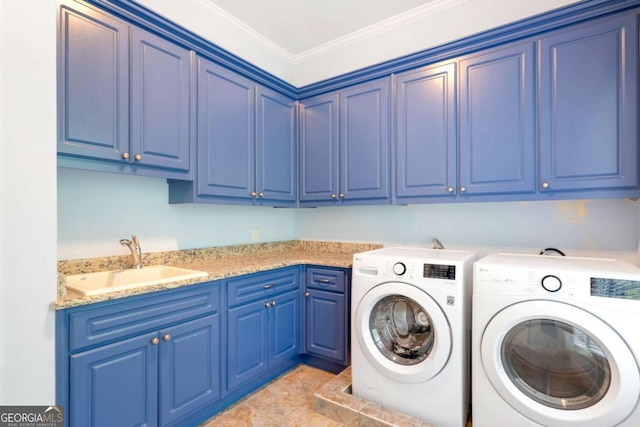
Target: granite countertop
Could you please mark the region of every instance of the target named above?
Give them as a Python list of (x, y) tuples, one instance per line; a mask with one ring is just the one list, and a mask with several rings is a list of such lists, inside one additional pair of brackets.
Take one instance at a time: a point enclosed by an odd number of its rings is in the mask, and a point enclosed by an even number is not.
[(144, 265), (168, 265), (208, 272), (208, 277), (173, 282), (157, 285), (119, 291), (93, 296), (83, 296), (71, 290), (66, 290), (65, 277), (69, 275), (127, 268), (130, 261), (130, 256), (119, 256), (58, 261), (58, 298), (51, 305), (52, 309), (57, 310), (157, 291), (185, 286), (289, 266), (307, 264), (346, 268), (351, 268), (353, 254), (360, 252), (381, 248), (379, 244), (306, 241), (285, 241), (258, 244), (226, 246), (220, 247), (143, 254)]

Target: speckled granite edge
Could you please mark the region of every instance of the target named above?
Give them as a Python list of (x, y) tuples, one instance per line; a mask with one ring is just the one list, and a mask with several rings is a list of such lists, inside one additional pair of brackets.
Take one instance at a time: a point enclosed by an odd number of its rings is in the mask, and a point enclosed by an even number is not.
[(347, 268), (351, 266), (353, 254), (383, 247), (379, 244), (308, 241), (284, 241), (245, 245), (240, 245), (143, 254), (144, 265), (170, 265), (208, 272), (208, 277), (119, 291), (93, 296), (83, 296), (66, 290), (65, 275), (79, 274), (128, 268), (130, 260), (129, 256), (118, 256), (65, 260), (58, 262), (57, 300), (50, 305), (52, 309), (57, 310), (174, 288), (284, 267), (303, 264), (311, 264)]

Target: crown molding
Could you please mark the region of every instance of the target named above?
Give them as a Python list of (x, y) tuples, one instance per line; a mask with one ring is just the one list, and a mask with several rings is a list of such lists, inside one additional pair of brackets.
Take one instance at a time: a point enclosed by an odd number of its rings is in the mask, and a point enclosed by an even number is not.
[(247, 38), (251, 39), (277, 57), (290, 65), (294, 64), (296, 60), (296, 56), (272, 41), (246, 24), (212, 2), (207, 0), (186, 0), (207, 13), (214, 16), (218, 19), (224, 21), (228, 24), (233, 27), (239, 32), (244, 34)]
[(293, 56), (293, 65), (295, 65), (354, 44), (369, 38), (395, 30), (411, 23), (472, 1), (473, 0), (434, 0), (426, 4), (368, 26), (328, 42), (302, 52)]

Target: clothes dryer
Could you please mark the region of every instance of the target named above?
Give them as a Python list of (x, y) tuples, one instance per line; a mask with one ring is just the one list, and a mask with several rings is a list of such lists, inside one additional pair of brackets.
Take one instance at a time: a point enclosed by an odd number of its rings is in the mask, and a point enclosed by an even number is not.
[(464, 427), (467, 417), (470, 391), (468, 346), (470, 337), (471, 278), (473, 261), (478, 257), (473, 252), (414, 248), (385, 248), (354, 255), (352, 274), (352, 387), (354, 395), (392, 409), (430, 422), (442, 427)]
[(640, 371), (638, 365), (640, 358), (640, 271), (633, 265), (616, 260), (524, 255), (491, 254), (474, 264), (472, 367), (473, 427), (511, 427), (515, 426), (584, 427), (640, 426)]

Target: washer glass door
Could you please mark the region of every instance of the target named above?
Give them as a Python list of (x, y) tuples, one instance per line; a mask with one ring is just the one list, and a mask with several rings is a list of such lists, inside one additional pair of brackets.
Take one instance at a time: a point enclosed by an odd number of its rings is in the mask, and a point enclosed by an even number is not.
[(481, 365), (494, 389), (507, 404), (529, 419), (541, 425), (553, 425), (559, 427), (597, 427), (617, 425), (631, 413), (637, 404), (640, 393), (640, 374), (634, 354), (619, 334), (600, 318), (581, 308), (561, 302), (545, 300), (529, 300), (510, 305), (494, 315), (484, 328), (480, 344)]
[(525, 395), (542, 404), (558, 409), (573, 410), (587, 408), (601, 400), (609, 388), (611, 381), (611, 367), (603, 350), (590, 336), (578, 327), (557, 320), (545, 319), (533, 319), (518, 324), (509, 331), (502, 342), (502, 360), (508, 377)]
[(417, 383), (427, 381), (439, 373), (447, 363), (452, 349), (451, 328), (443, 310), (430, 294), (419, 287), (400, 282), (385, 282), (373, 288), (362, 297), (355, 310), (353, 339), (357, 339), (359, 346), (367, 359), (382, 373), (395, 381), (410, 383)]
[(415, 301), (405, 296), (399, 295), (390, 295), (379, 300), (372, 309), (369, 321), (369, 328), (374, 341), (380, 352), (389, 360), (404, 365), (413, 365), (421, 362), (427, 358), (433, 349), (434, 345), (434, 333), (433, 322), (425, 309)]

